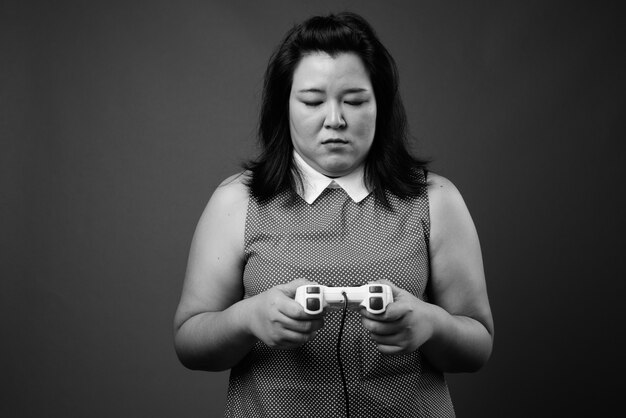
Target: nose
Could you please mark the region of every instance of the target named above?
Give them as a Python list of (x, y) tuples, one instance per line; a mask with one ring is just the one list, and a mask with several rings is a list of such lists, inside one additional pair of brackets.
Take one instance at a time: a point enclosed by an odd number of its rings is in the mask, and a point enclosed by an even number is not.
[(341, 107), (337, 104), (330, 103), (328, 109), (324, 123), (324, 127), (330, 129), (337, 129), (342, 128), (346, 126), (345, 120), (343, 116)]

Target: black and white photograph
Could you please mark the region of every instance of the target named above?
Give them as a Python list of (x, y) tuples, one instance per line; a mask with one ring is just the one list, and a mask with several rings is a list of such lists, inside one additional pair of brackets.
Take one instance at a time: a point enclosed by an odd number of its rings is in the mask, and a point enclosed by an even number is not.
[(3, 324), (1, 417), (225, 417), (229, 418), (590, 417), (620, 416), (624, 372), (624, 247), (623, 147), (626, 101), (625, 35), (618, 1), (444, 1), (372, 0), (154, 1), (0, 0), (0, 304)]

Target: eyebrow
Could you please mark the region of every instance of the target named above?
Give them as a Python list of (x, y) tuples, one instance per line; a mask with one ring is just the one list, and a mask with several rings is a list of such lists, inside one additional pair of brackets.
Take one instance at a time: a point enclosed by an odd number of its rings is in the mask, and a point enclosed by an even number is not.
[[(352, 88), (349, 88), (341, 91), (344, 94), (357, 93), (368, 92), (368, 89), (356, 87)], [(309, 89), (304, 89), (298, 90), (298, 93), (323, 93), (325, 92), (321, 89), (317, 88), (307, 88)]]

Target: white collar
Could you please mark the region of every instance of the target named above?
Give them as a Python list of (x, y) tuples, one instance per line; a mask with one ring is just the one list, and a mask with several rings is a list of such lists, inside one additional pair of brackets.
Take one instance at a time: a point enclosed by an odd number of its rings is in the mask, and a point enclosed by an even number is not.
[(348, 175), (336, 178), (330, 178), (318, 172), (312, 167), (294, 150), (294, 160), (297, 168), (301, 174), (303, 190), (301, 190), (299, 186), (297, 192), (308, 204), (312, 204), (321, 194), (327, 188), (334, 188), (341, 187), (356, 204), (369, 195), (370, 191), (364, 183), (364, 170), (362, 165)]

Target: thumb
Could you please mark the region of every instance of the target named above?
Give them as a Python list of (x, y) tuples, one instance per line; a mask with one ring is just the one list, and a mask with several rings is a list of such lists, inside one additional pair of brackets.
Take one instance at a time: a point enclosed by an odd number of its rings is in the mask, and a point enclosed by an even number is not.
[(277, 286), (277, 289), (284, 293), (287, 297), (294, 298), (298, 287), (309, 284), (314, 284), (314, 282), (304, 278), (299, 278), (287, 283)]

